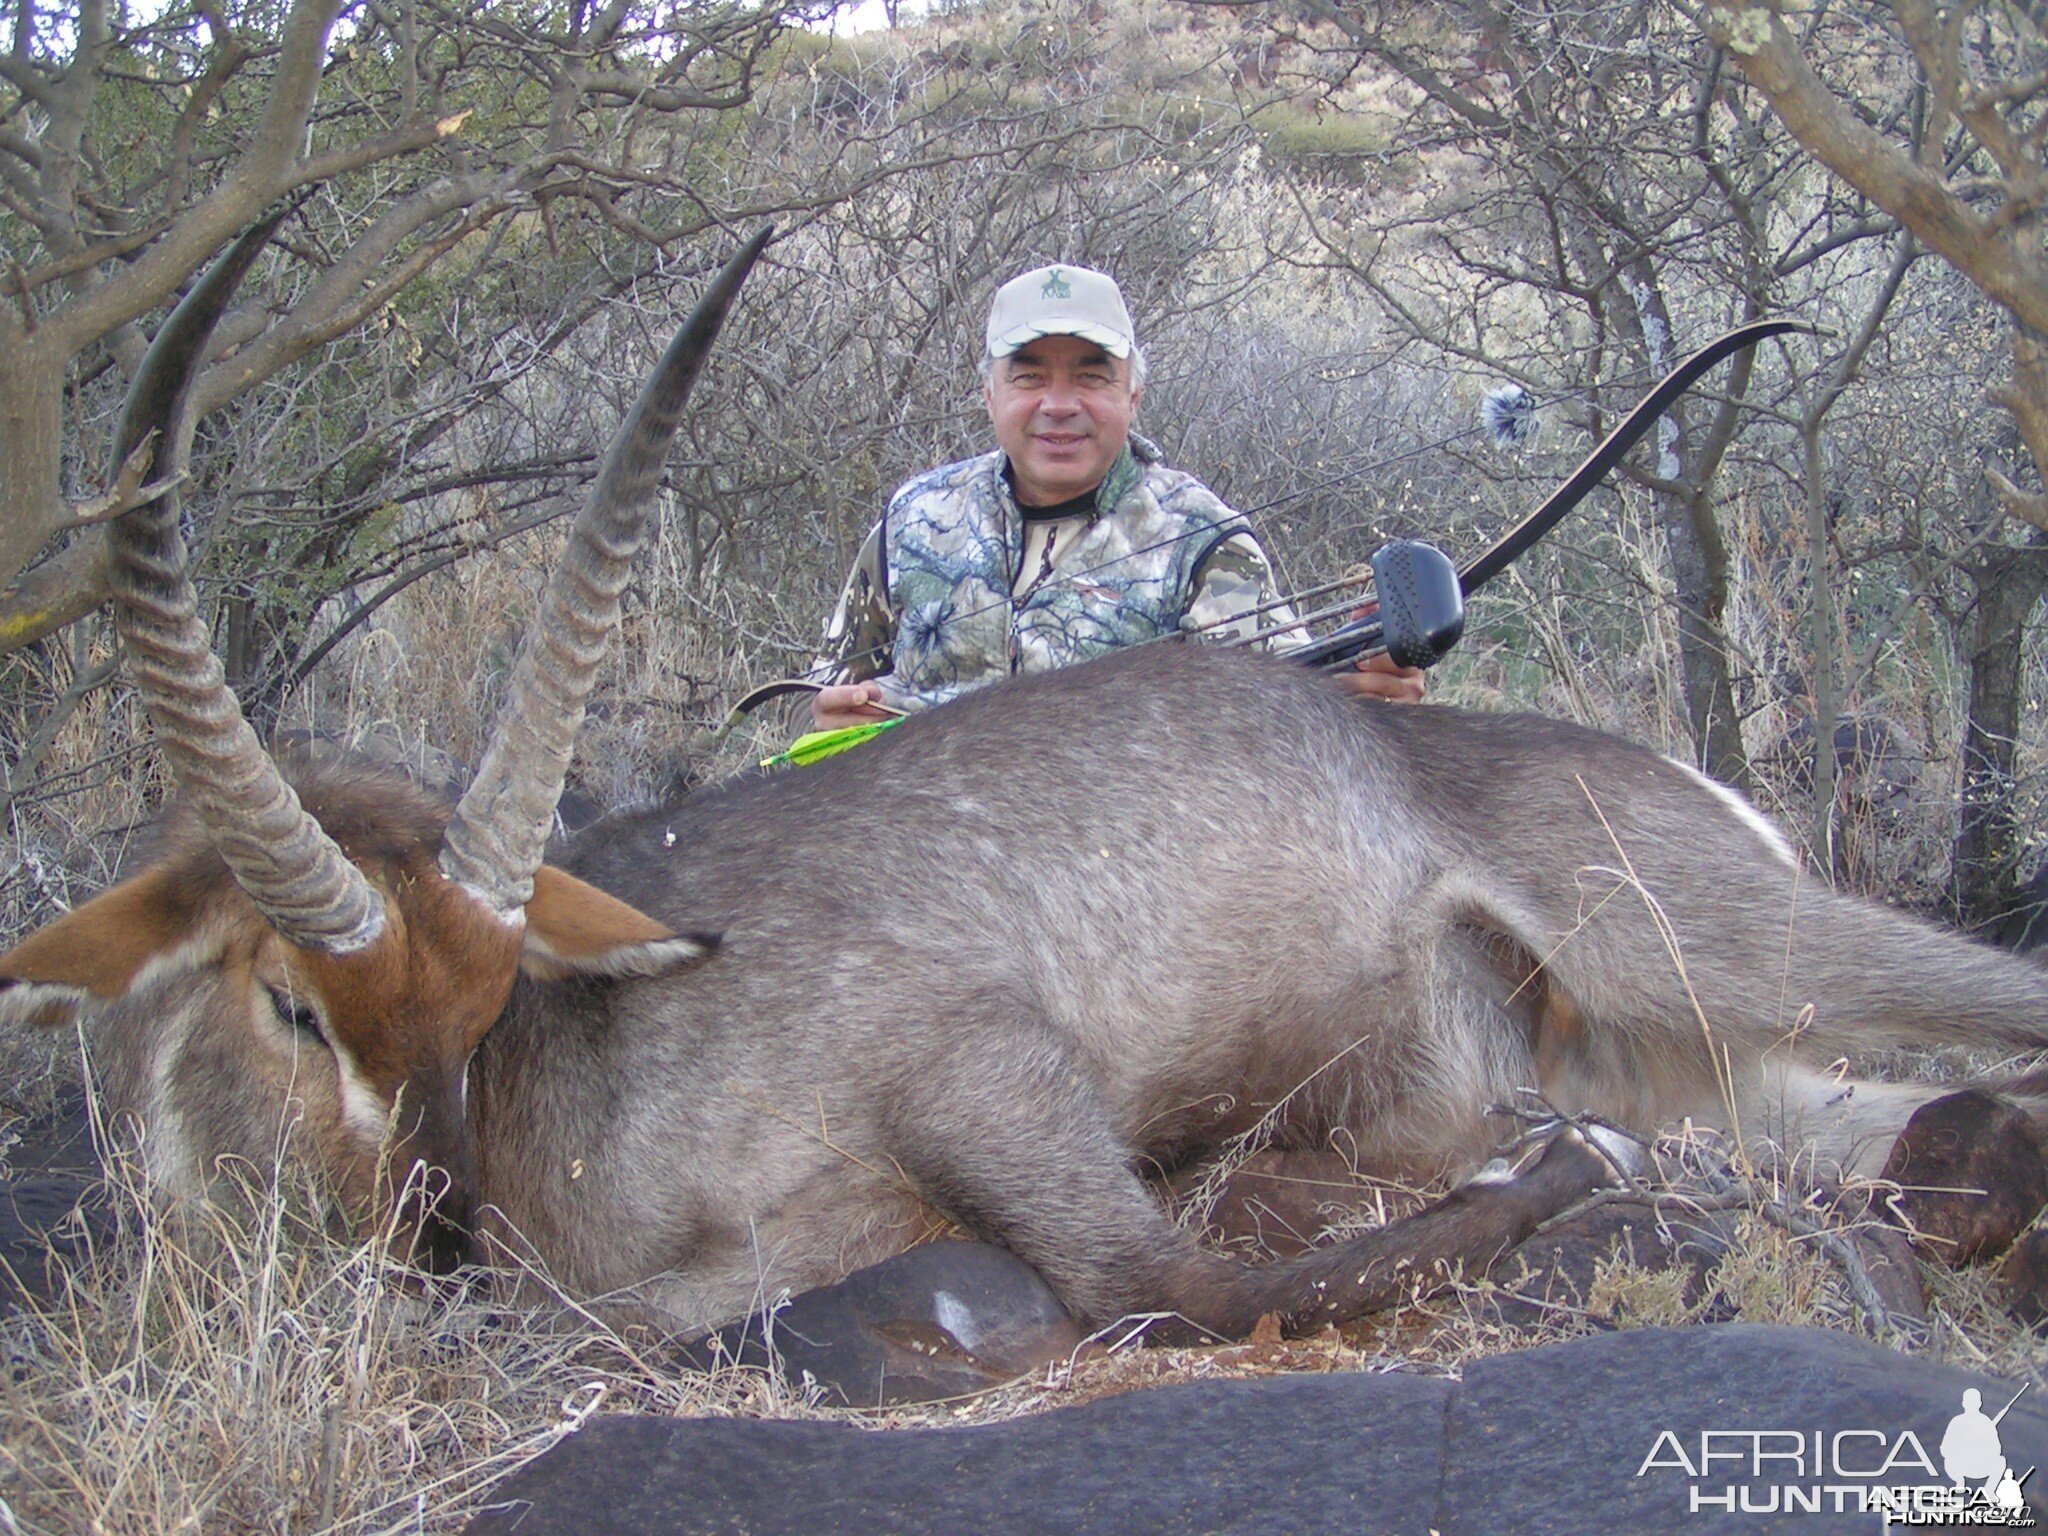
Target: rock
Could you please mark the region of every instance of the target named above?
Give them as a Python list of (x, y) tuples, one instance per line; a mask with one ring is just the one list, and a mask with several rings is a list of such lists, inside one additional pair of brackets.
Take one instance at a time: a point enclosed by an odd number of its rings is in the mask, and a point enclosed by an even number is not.
[(779, 1366), (793, 1385), (816, 1384), (827, 1401), (856, 1406), (914, 1403), (984, 1391), (1071, 1356), (1083, 1335), (1036, 1272), (1005, 1250), (980, 1242), (953, 1240), (925, 1244), (853, 1274), (839, 1284), (804, 1293), (768, 1314), (757, 1315), (686, 1347), (687, 1357), (701, 1366), (715, 1358), (755, 1367)]
[(52, 1174), (97, 1175), (98, 1165), (92, 1139), (88, 1107), (84, 1089), (76, 1084), (59, 1089), (50, 1107), (0, 1128), (0, 1180)]
[[(1303, 1376), (1168, 1386), (989, 1426), (875, 1433), (841, 1424), (620, 1417), (595, 1420), (500, 1485), (469, 1526), (469, 1536), (719, 1536), (723, 1533), (1027, 1533), (1122, 1536), (1131, 1531), (1479, 1535), (1517, 1533), (1878, 1532), (1882, 1517), (1859, 1509), (1861, 1487), (1948, 1486), (1941, 1441), (1973, 1386), (1993, 1416), (2015, 1395), (2011, 1386), (1817, 1329), (1729, 1325), (1626, 1332), (1477, 1361), (1458, 1383), (1392, 1373)], [(2048, 1414), (2024, 1396), (1996, 1424), (2004, 1457), (2015, 1470), (2048, 1463)], [(1766, 1513), (1723, 1516), (1732, 1505)]]
[(2032, 1121), (2014, 1104), (1982, 1089), (1968, 1089), (1926, 1103), (1912, 1116), (1885, 1163), (1882, 1176), (1905, 1187), (1884, 1202), (1891, 1215), (1953, 1267), (2005, 1252), (2048, 1202), (2048, 1151)]
[(73, 1088), (60, 1095), (52, 1111), (9, 1126), (4, 1168), (0, 1168), (0, 1316), (29, 1303), (51, 1300), (61, 1288), (63, 1267), (83, 1261), (94, 1243), (110, 1233), (114, 1223), (103, 1196), (82, 1090)]
[(1412, 1511), (1399, 1528), (1422, 1534), (1439, 1476), (1447, 1382), (1394, 1376), (1309, 1376), (1162, 1388), (984, 1428), (873, 1434), (847, 1426), (815, 1423), (617, 1418), (595, 1420), (502, 1486), (468, 1529), (472, 1536), (652, 1536), (656, 1533), (776, 1532), (780, 1536), (993, 1532), (1114, 1533), (1370, 1531), (1383, 1511)]
[[(2020, 1390), (1966, 1371), (1909, 1357), (1825, 1330), (1729, 1324), (1701, 1328), (1641, 1330), (1482, 1360), (1469, 1368), (1447, 1414), (1449, 1448), (1444, 1485), (1431, 1524), (1445, 1535), (1511, 1528), (1521, 1536), (1578, 1536), (1590, 1529), (1634, 1532), (1876, 1532), (1882, 1523), (1876, 1514), (1836, 1509), (1826, 1487), (1948, 1485), (1939, 1446), (1967, 1388), (1976, 1387), (1993, 1414)], [(2048, 1411), (2022, 1397), (1999, 1426), (2007, 1457), (2018, 1470), (2048, 1463)], [(1766, 1460), (1753, 1460), (1747, 1434), (1767, 1432)], [(1890, 1461), (1896, 1472), (1883, 1479), (1853, 1475)], [(1709, 1431), (1715, 1462), (1703, 1465), (1702, 1435)], [(1787, 1489), (1800, 1497), (1788, 1514)], [(1815, 1431), (1823, 1434), (1816, 1468)], [(1810, 1490), (1819, 1509), (1804, 1508)]]
[(52, 1175), (0, 1182), (0, 1315), (54, 1298), (62, 1291), (64, 1272), (84, 1262), (95, 1244), (111, 1234), (115, 1224), (95, 1181), (72, 1175)]
[[(1467, 1296), (1467, 1309), (1488, 1323), (1527, 1327), (1559, 1320), (1560, 1312), (1589, 1315), (1594, 1322), (1627, 1327), (1662, 1322), (1726, 1322), (1735, 1314), (1717, 1286), (1716, 1268), (1737, 1241), (1736, 1212), (1692, 1212), (1675, 1203), (1660, 1214), (1646, 1203), (1620, 1201), (1595, 1207), (1517, 1247), (1488, 1270), (1493, 1288)], [(1891, 1322), (1908, 1327), (1926, 1322), (1925, 1300), (1918, 1267), (1905, 1234), (1886, 1223), (1867, 1221), (1841, 1231), (1863, 1266)], [(1640, 1290), (1622, 1267), (1641, 1273), (1674, 1275), (1676, 1285)]]

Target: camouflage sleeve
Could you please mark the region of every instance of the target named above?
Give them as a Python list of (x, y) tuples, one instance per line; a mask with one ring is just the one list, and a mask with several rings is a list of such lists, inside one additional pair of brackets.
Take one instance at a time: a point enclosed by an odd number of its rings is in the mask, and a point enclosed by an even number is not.
[[(1280, 594), (1270, 559), (1251, 533), (1237, 533), (1222, 541), (1204, 560), (1195, 575), (1192, 598), (1182, 624), (1183, 630), (1198, 631), (1202, 641), (1213, 642), (1234, 639), (1294, 620), (1292, 607), (1278, 601)], [(1302, 631), (1294, 631), (1260, 642), (1260, 648), (1282, 653), (1307, 642)]]
[(861, 681), (887, 673), (892, 668), (897, 616), (890, 606), (883, 566), (882, 524), (877, 523), (862, 545), (825, 632), (825, 647), (810, 672), (818, 680), (834, 683)]

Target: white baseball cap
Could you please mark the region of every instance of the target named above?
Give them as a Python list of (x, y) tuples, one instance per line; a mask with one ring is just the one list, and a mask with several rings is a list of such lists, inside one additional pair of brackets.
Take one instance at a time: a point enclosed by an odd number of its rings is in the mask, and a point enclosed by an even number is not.
[(1104, 273), (1068, 264), (1059, 264), (1030, 270), (1004, 284), (996, 294), (987, 325), (987, 347), (990, 358), (1004, 358), (1036, 338), (1052, 335), (1073, 335), (1096, 344), (1118, 360), (1129, 357), (1134, 345), (1134, 328), (1116, 282)]

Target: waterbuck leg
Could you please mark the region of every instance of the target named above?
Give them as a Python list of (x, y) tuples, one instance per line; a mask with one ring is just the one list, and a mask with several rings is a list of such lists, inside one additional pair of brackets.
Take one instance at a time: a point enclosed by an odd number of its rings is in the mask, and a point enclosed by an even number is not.
[(1299, 1332), (1360, 1317), (1398, 1303), (1422, 1279), (1426, 1285), (1462, 1274), (1475, 1277), (1534, 1233), (1536, 1228), (1614, 1178), (1609, 1163), (1576, 1130), (1566, 1130), (1551, 1141), (1534, 1164), (1520, 1172), (1484, 1173), (1418, 1213), (1361, 1236), (1311, 1250), (1297, 1258), (1242, 1271), (1253, 1316), (1276, 1312), (1288, 1331)]
[(987, 1015), (987, 1030), (961, 1029), (956, 1036), (985, 1052), (971, 1061), (927, 1060), (898, 1104), (899, 1121), (887, 1128), (892, 1154), (928, 1200), (1031, 1263), (1077, 1317), (1094, 1327), (1140, 1313), (1176, 1314), (1200, 1334), (1237, 1339), (1271, 1312), (1296, 1332), (1361, 1316), (1400, 1300), (1418, 1276), (1478, 1272), (1608, 1177), (1609, 1164), (1574, 1131), (1562, 1133), (1527, 1172), (1475, 1180), (1419, 1214), (1372, 1233), (1268, 1265), (1247, 1265), (1203, 1249), (1160, 1209), (1133, 1168), (1134, 1152), (1117, 1134), (1084, 1066), (1029, 1008), (1006, 998), (973, 1010)]
[(887, 1153), (908, 1176), (923, 1198), (979, 1234), (1008, 1248), (1035, 1268), (1078, 1320), (1097, 1327), (1134, 1313), (1171, 1309), (1172, 1277), (1180, 1264), (1203, 1256), (1191, 1236), (1171, 1223), (1133, 1167), (1133, 1151), (1117, 1133), (1089, 1070), (1033, 1009), (1013, 998), (983, 998), (948, 1013), (974, 1016), (974, 1025), (950, 1032), (960, 1049), (940, 1059), (925, 1058), (893, 1097), (891, 1121), (883, 1128)]

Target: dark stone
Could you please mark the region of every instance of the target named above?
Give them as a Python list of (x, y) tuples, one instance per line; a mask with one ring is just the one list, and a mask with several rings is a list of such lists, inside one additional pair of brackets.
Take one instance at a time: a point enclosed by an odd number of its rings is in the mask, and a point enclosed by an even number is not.
[(926, 1244), (855, 1273), (839, 1284), (804, 1293), (769, 1314), (757, 1315), (686, 1347), (686, 1357), (701, 1365), (717, 1358), (762, 1368), (778, 1364), (793, 1385), (817, 1384), (829, 1401), (862, 1406), (923, 1402), (984, 1391), (1071, 1356), (1084, 1336), (1037, 1273), (1003, 1248), (958, 1239)]
[(8, 1128), (13, 1139), (0, 1170), (0, 1316), (30, 1302), (50, 1301), (61, 1289), (64, 1269), (78, 1265), (114, 1225), (103, 1195), (82, 1089), (72, 1088), (61, 1094), (52, 1110)]
[(59, 1090), (52, 1105), (44, 1111), (9, 1125), (0, 1137), (0, 1180), (55, 1174), (98, 1176), (98, 1163), (92, 1140), (87, 1100), (82, 1086), (72, 1085)]
[[(1824, 1495), (1821, 1512), (1783, 1512), (1780, 1486), (1845, 1485), (1856, 1478), (1798, 1476), (1768, 1461), (1758, 1477), (1748, 1463), (1719, 1462), (1710, 1476), (1689, 1477), (1668, 1449), (1639, 1477), (1667, 1429), (1697, 1467), (1703, 1431), (1803, 1431), (1801, 1454), (1811, 1459), (1814, 1431), (1825, 1431), (1824, 1455), (1839, 1431), (1874, 1431), (1884, 1438), (1844, 1441), (1843, 1461), (1853, 1468), (1880, 1466), (1909, 1430), (1937, 1472), (1902, 1460), (1899, 1484), (1945, 1484), (1940, 1442), (1968, 1387), (1980, 1389), (1985, 1414), (1996, 1414), (2019, 1389), (1955, 1367), (1922, 1361), (1826, 1330), (1729, 1324), (1703, 1328), (1639, 1330), (1483, 1360), (1469, 1367), (1449, 1409), (1447, 1472), (1433, 1525), (1446, 1536), (1511, 1528), (1521, 1536), (1581, 1536), (1587, 1531), (1877, 1532), (1883, 1526), (1879, 1514), (1835, 1511)], [(2007, 1457), (2017, 1472), (2048, 1463), (2048, 1413), (2028, 1395), (1997, 1426)], [(1723, 1515), (1719, 1504), (1692, 1511), (1693, 1489), (1714, 1498), (1747, 1488), (1754, 1508), (1780, 1492), (1780, 1513)], [(2038, 1477), (2027, 1488), (2041, 1510)]]
[[(1063, 1536), (1160, 1532), (1484, 1535), (1561, 1533), (1872, 1532), (1882, 1529), (1877, 1513), (1782, 1511), (1783, 1489), (1858, 1484), (1835, 1467), (1875, 1467), (1901, 1451), (1890, 1484), (1944, 1484), (1941, 1438), (1970, 1386), (1996, 1415), (2015, 1392), (1997, 1381), (1819, 1330), (1729, 1325), (1625, 1332), (1476, 1362), (1459, 1384), (1394, 1374), (1301, 1376), (1166, 1387), (980, 1428), (873, 1432), (837, 1424), (620, 1417), (596, 1420), (502, 1484), (469, 1527), (470, 1536), (709, 1536), (719, 1533), (1058, 1533)], [(1843, 1455), (1822, 1467), (1720, 1462), (1705, 1476), (1688, 1475), (1671, 1447), (1697, 1467), (1703, 1432), (1795, 1431), (1801, 1457), (1812, 1457), (1815, 1431)], [(2048, 1463), (2048, 1412), (2022, 1397), (1997, 1424), (2004, 1453), (2016, 1471)], [(1694, 1488), (1706, 1496), (1781, 1502), (1779, 1514), (1693, 1513)], [(1716, 1440), (1721, 1455), (1746, 1441)]]
[(1512, 1326), (1533, 1326), (1557, 1319), (1557, 1309), (1584, 1312), (1602, 1269), (1623, 1261), (1645, 1270), (1679, 1269), (1685, 1272), (1684, 1301), (1695, 1306), (1708, 1294), (1708, 1274), (1730, 1247), (1722, 1220), (1672, 1213), (1662, 1220), (1650, 1205), (1628, 1200), (1599, 1205), (1525, 1242), (1497, 1261), (1487, 1273), (1496, 1288), (1473, 1298), (1473, 1304), (1491, 1320)]
[(97, 1182), (72, 1175), (52, 1175), (0, 1182), (0, 1316), (29, 1303), (47, 1302), (61, 1293), (65, 1272), (78, 1267), (115, 1227)]
[[(1715, 1269), (1734, 1244), (1734, 1217), (1727, 1213), (1696, 1213), (1675, 1205), (1662, 1214), (1643, 1202), (1617, 1201), (1590, 1209), (1518, 1246), (1489, 1269), (1490, 1289), (1467, 1295), (1467, 1310), (1490, 1323), (1522, 1327), (1558, 1322), (1561, 1313), (1585, 1314), (1603, 1271), (1619, 1262), (1650, 1272), (1673, 1270), (1683, 1272), (1682, 1302), (1693, 1309), (1689, 1321), (1725, 1322), (1735, 1315), (1715, 1284)], [(1867, 1221), (1844, 1232), (1892, 1323), (1909, 1326), (1926, 1322), (1925, 1300), (1917, 1263), (1905, 1234), (1893, 1226)], [(1629, 1317), (1602, 1314), (1590, 1318), (1595, 1323), (1631, 1323)]]
[(2014, 1104), (1982, 1089), (1969, 1089), (1933, 1100), (1914, 1113), (1887, 1160), (1881, 1176), (1907, 1187), (1884, 1202), (1891, 1215), (1928, 1243), (1945, 1263), (1955, 1266), (2004, 1253), (2048, 1202), (2048, 1152), (2030, 1118)]

